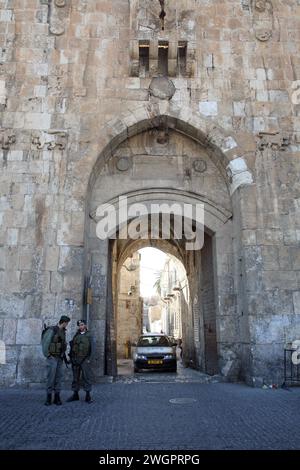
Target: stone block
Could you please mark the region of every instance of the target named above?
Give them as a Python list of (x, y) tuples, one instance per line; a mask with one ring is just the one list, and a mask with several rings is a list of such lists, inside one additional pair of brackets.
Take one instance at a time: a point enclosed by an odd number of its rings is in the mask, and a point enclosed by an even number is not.
[(293, 255), (293, 251), (291, 252), (289, 248), (284, 246), (282, 247), (278, 247), (278, 257), (279, 265), (280, 269), (285, 270), (291, 270), (292, 268), (293, 262), (294, 260)]
[[(34, 73), (37, 75), (43, 76), (47, 76), (48, 74), (49, 65), (46, 63), (35, 63), (34, 66)], [(35, 116), (34, 119), (35, 120), (39, 117)], [(45, 127), (46, 130), (49, 127)], [(47, 117), (46, 118), (47, 120)]]
[(22, 291), (27, 294), (31, 294), (37, 291), (37, 273), (33, 271), (22, 271), (21, 276), (20, 283)]
[(253, 291), (248, 294), (248, 309), (249, 315), (283, 315), (281, 314), (292, 315), (293, 313), (293, 301), (292, 297), (294, 292), (287, 290), (274, 289), (269, 291), (264, 290), (258, 291)]
[(18, 240), (19, 230), (15, 228), (13, 228), (7, 230), (7, 245), (11, 246), (15, 246), (18, 244)]
[(254, 344), (251, 346), (252, 366), (253, 371), (252, 374), (253, 386), (260, 387), (264, 384), (269, 385), (275, 384), (278, 386), (282, 385), (283, 381), (283, 353), (284, 343), (270, 344)]
[(290, 319), (291, 315), (265, 315), (263, 316), (249, 316), (249, 324), (251, 339), (253, 343), (258, 344), (285, 343), (284, 327), (290, 327)]
[(126, 88), (133, 89), (139, 89), (140, 87), (140, 78), (134, 77), (130, 77), (132, 78), (127, 78), (126, 83)]
[(51, 114), (43, 113), (26, 113), (25, 118), (24, 129), (45, 130), (46, 130), (50, 129), (51, 125)]
[(227, 342), (234, 343), (236, 340), (238, 336), (237, 321), (236, 317), (229, 315), (223, 315), (219, 317), (218, 318), (218, 335), (219, 341), (223, 342)]
[(1, 387), (9, 387), (16, 383), (17, 362), (17, 360), (15, 363), (9, 364), (1, 365), (0, 384)]
[(257, 243), (260, 245), (279, 245), (283, 243), (283, 233), (281, 230), (277, 229), (268, 229), (262, 230), (264, 229), (258, 229), (257, 232)]
[(203, 102), (199, 102), (199, 109), (200, 113), (206, 116), (217, 116), (218, 114), (218, 102), (214, 101), (201, 101)]
[[(222, 150), (227, 153), (229, 151), (237, 148), (237, 143), (233, 137), (229, 136), (224, 139), (224, 140), (222, 144)], [(233, 161), (235, 162), (231, 162), (235, 171), (239, 172), (247, 170), (247, 166), (244, 160), (239, 158), (238, 158)]]
[(221, 371), (222, 375), (226, 378), (227, 381), (232, 382), (236, 382), (239, 378), (241, 367), (241, 363), (240, 359), (236, 358), (235, 359), (231, 359), (227, 360), (226, 364), (222, 367)]
[(300, 316), (298, 315), (291, 315), (290, 317), (289, 315), (290, 322), (287, 326), (283, 327), (284, 331), (285, 344), (290, 343), (296, 340), (300, 340)]
[(245, 247), (246, 246), (256, 245), (256, 231), (254, 230), (243, 230), (242, 233), (242, 243)]
[(234, 116), (242, 117), (246, 115), (245, 112), (245, 101), (240, 101), (242, 102), (233, 102), (233, 106)]
[(85, 213), (84, 211), (80, 211), (74, 210), (76, 211), (72, 211), (71, 218), (72, 222), (72, 226), (78, 226), (82, 228), (84, 228), (85, 218)]
[(262, 288), (262, 275), (261, 271), (255, 270), (256, 269), (248, 270), (244, 279), (244, 290), (248, 293), (256, 293), (257, 295), (261, 292)]
[(27, 345), (35, 345), (40, 344), (41, 339), (42, 323), (41, 319), (33, 318), (26, 319), (19, 319), (18, 322), (17, 327), (16, 344)]
[[(257, 133), (265, 131), (266, 127), (265, 119), (261, 117), (257, 117), (259, 118), (253, 118), (253, 130), (257, 135)], [(262, 99), (261, 95), (260, 97), (260, 101), (265, 101), (265, 94), (264, 94)]]
[(37, 293), (31, 294), (26, 295), (24, 309), (24, 318), (41, 318), (42, 310), (42, 305), (43, 295), (42, 291)]
[(18, 296), (17, 294), (11, 294), (7, 295), (7, 293), (0, 295), (0, 315), (1, 315), (8, 318), (19, 318), (23, 316), (24, 308), (24, 296), (22, 295)]
[(262, 250), (263, 268), (265, 270), (275, 270), (279, 269), (278, 248), (277, 246), (262, 246)]
[(8, 155), (7, 158), (9, 161), (22, 161), (23, 159), (23, 151), (17, 150), (11, 150)]
[(256, 70), (256, 74), (257, 80), (266, 80), (266, 70), (263, 68), (259, 68), (257, 69)]
[(12, 22), (14, 19), (14, 14), (13, 9), (3, 9), (1, 10), (0, 11), (0, 22)]
[(4, 270), (5, 268), (5, 248), (0, 246), (0, 270)]
[(34, 250), (33, 248), (29, 249), (25, 248), (24, 249), (20, 248), (19, 261), (18, 268), (23, 271), (30, 271), (33, 269), (34, 263)]
[(244, 267), (246, 274), (246, 276), (249, 272), (253, 271), (258, 272), (262, 270), (263, 264), (262, 252), (261, 247), (257, 246), (246, 246), (244, 249)]
[(58, 267), (59, 251), (60, 250), (58, 246), (49, 246), (48, 248), (47, 246), (46, 252), (45, 269), (48, 271), (57, 271)]
[(44, 319), (45, 317), (50, 318), (54, 318), (56, 314), (55, 308), (56, 306), (56, 296), (52, 294), (44, 294), (42, 300), (42, 304), (40, 316)]
[(298, 247), (292, 247), (290, 248), (290, 252), (292, 260), (292, 268), (295, 270), (300, 270), (300, 246)]
[(284, 102), (289, 102), (289, 96), (288, 91), (284, 90), (269, 90), (270, 101), (274, 103), (275, 102), (281, 103)]
[(293, 292), (293, 297), (294, 313), (298, 315), (300, 315), (300, 291), (295, 291), (297, 292)]
[(297, 282), (297, 277), (295, 271), (264, 271), (262, 274), (262, 279), (263, 285), (266, 290), (280, 289), (291, 290), (296, 290), (298, 285)]
[(63, 274), (58, 273), (54, 272), (51, 272), (50, 275), (50, 292), (53, 293), (58, 293), (62, 292), (63, 288)]
[(3, 322), (3, 341), (4, 341), (6, 345), (12, 345), (16, 344), (16, 339), (17, 321), (18, 320), (14, 319), (5, 318)]
[(77, 272), (64, 274), (64, 281), (63, 285), (64, 291), (80, 292), (82, 289), (82, 282), (83, 276), (81, 272)]
[(84, 228), (81, 226), (71, 226), (63, 225), (58, 229), (57, 234), (57, 244), (60, 245), (64, 245), (83, 246), (84, 242)]
[(34, 95), (37, 97), (45, 97), (47, 92), (47, 87), (44, 85), (36, 85), (34, 88)]
[(14, 205), (15, 210), (8, 211), (6, 212), (4, 222), (7, 227), (11, 227), (10, 232), (9, 234), (8, 232), (8, 239), (10, 239), (10, 245), (14, 245), (18, 244), (18, 232), (12, 232), (12, 231), (17, 229), (18, 228), (26, 227), (27, 225), (27, 214), (22, 211), (18, 211)]
[(17, 379), (17, 383), (20, 385), (28, 383), (28, 378), (32, 382), (45, 382), (46, 376), (46, 362), (42, 352), (41, 346), (39, 345), (37, 346), (22, 346), (20, 353), (18, 371)]
[(256, 229), (257, 225), (257, 195), (255, 185), (246, 185), (241, 187), (238, 196), (239, 200), (238, 202), (240, 206), (241, 224), (241, 229)]
[(81, 248), (70, 246), (64, 246), (60, 247), (60, 251), (58, 269), (58, 273), (72, 273), (77, 272), (82, 270), (83, 264), (83, 249)]
[(229, 294), (224, 292), (219, 297), (219, 305), (218, 303), (219, 310), (219, 314), (220, 316), (224, 315), (230, 317), (232, 317), (236, 312), (236, 295), (234, 294)]
[(285, 314), (289, 315), (293, 314), (293, 299), (292, 301), (293, 292), (289, 290), (280, 290), (276, 289), (276, 290), (269, 292), (265, 292), (264, 296), (263, 301), (264, 312), (269, 313), (274, 315), (279, 314)]
[(298, 245), (299, 243), (299, 239), (297, 235), (297, 231), (293, 228), (289, 228), (289, 224), (288, 226), (285, 226), (283, 230), (283, 234), (284, 244), (287, 245)]

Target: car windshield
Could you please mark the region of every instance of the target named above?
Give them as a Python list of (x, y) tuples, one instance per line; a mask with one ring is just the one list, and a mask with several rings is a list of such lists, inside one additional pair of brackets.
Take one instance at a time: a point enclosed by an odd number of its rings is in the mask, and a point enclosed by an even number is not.
[(166, 336), (142, 336), (144, 337), (140, 337), (140, 338), (137, 345), (139, 347), (150, 347), (159, 346), (163, 347), (170, 346), (170, 342)]

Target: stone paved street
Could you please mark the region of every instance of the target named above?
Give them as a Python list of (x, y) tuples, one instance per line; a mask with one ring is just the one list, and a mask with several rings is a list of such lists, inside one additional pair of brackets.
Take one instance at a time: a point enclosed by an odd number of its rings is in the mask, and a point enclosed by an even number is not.
[[(60, 407), (53, 405), (47, 408), (43, 404), (45, 395), (43, 390), (13, 389), (0, 391), (0, 449), (160, 449), (164, 450), (215, 449), (300, 449), (300, 388), (293, 388), (289, 390), (277, 389), (253, 389), (241, 384), (233, 384), (213, 382), (205, 384), (205, 377), (195, 371), (188, 371), (188, 376), (180, 380), (180, 375), (161, 373), (144, 373), (134, 377), (126, 376), (120, 377), (116, 382), (99, 384), (93, 390), (94, 403), (88, 406), (83, 400), (83, 392), (80, 402), (65, 403)], [(171, 399), (187, 399), (188, 403), (171, 403)], [(65, 389), (62, 393), (63, 402), (71, 394)]]

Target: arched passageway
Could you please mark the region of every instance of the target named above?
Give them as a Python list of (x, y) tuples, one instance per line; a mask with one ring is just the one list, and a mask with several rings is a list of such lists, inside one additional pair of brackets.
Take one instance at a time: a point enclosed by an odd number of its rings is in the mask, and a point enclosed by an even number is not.
[[(150, 302), (150, 307), (144, 306), (148, 314), (148, 320), (153, 315), (160, 315), (159, 327), (148, 328), (148, 331), (161, 332), (182, 340), (183, 346), (183, 365), (191, 367), (196, 367), (209, 374), (219, 373), (217, 345), (216, 322), (216, 311), (214, 303), (214, 290), (212, 248), (212, 241), (210, 235), (204, 234), (204, 245), (197, 255), (186, 253), (169, 240), (134, 240), (122, 247), (120, 243), (116, 242), (112, 249), (114, 253), (112, 285), (114, 312), (114, 324), (116, 343), (116, 358), (128, 358), (128, 352), (127, 345), (136, 343), (138, 337), (143, 331), (143, 301)], [(158, 253), (167, 255), (167, 262), (160, 274), (160, 290), (158, 298), (142, 299), (137, 284), (140, 280), (140, 257), (141, 247), (154, 247)], [(201, 283), (195, 281), (200, 275)]]
[[(232, 181), (228, 179), (225, 170), (229, 160), (224, 156), (218, 159), (218, 152), (214, 153), (210, 145), (206, 146), (176, 130), (176, 122), (169, 128), (168, 120), (159, 122), (159, 127), (154, 127), (153, 121), (145, 127), (136, 129), (136, 134), (120, 140), (119, 145), (113, 146), (108, 154), (99, 160), (90, 182), (88, 202), (89, 217), (86, 221), (86, 274), (92, 277), (94, 298), (90, 314), (91, 323), (98, 333), (97, 342), (97, 360), (94, 371), (100, 378), (103, 374), (116, 375), (117, 371), (116, 303), (118, 288), (118, 270), (127, 257), (144, 246), (154, 246), (176, 257), (183, 263), (189, 281), (190, 305), (185, 318), (187, 363), (201, 370), (212, 374), (239, 362), (247, 347), (248, 329), (247, 318), (237, 318), (237, 285), (233, 285), (237, 264), (234, 234), (240, 229), (232, 223), (233, 210), (230, 186)], [(182, 231), (179, 235), (175, 226), (171, 228), (170, 236), (159, 239), (152, 236), (152, 224), (148, 225), (146, 237), (119, 236), (132, 221), (137, 222), (142, 213), (129, 214), (132, 206), (142, 206), (149, 215), (153, 204), (166, 204), (169, 208), (174, 204), (192, 206), (202, 205), (204, 211), (203, 232), (203, 244), (196, 249), (186, 249), (186, 240)], [(100, 240), (96, 232), (100, 219), (98, 208), (104, 204), (109, 205), (115, 215), (114, 225), (118, 236)], [(127, 219), (123, 220), (120, 199), (126, 200)], [(187, 217), (194, 227), (193, 217)]]

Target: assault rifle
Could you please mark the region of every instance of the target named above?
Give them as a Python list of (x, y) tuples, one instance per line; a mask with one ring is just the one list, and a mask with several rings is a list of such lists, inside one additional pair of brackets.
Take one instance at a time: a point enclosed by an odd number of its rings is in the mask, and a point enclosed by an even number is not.
[(68, 360), (66, 356), (66, 354), (64, 351), (62, 358), (67, 368), (68, 368), (69, 361)]

